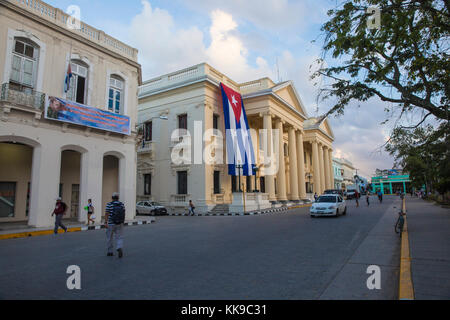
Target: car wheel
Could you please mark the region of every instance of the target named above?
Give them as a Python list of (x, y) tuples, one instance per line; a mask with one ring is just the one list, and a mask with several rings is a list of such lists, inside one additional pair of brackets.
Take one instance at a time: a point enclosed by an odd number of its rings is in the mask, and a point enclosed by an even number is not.
[(345, 209), (343, 213), (343, 215), (346, 215), (347, 211), (347, 207), (345, 207)]
[(150, 215), (155, 216), (156, 214), (155, 215), (155, 210), (151, 210)]
[(339, 215), (339, 209), (337, 209), (336, 212), (336, 217), (340, 216)]

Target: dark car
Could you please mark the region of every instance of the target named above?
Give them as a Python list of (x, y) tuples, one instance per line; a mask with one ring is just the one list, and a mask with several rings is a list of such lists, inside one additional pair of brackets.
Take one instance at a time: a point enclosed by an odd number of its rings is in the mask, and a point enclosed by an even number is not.
[(342, 190), (338, 189), (327, 189), (329, 190), (325, 190), (324, 193), (325, 194), (337, 194), (341, 196), (342, 198), (344, 195), (344, 194)]
[(347, 189), (346, 196), (347, 199), (354, 199), (356, 196), (356, 190), (354, 189)]

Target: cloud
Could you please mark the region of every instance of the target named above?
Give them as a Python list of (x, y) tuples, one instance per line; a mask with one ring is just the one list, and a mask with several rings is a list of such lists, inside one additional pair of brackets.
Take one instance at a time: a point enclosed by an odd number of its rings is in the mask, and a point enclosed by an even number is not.
[(141, 1), (143, 8), (141, 13), (134, 17), (129, 28), (129, 35), (131, 44), (139, 49), (139, 60), (143, 67), (143, 76), (146, 77), (180, 69), (190, 65), (200, 63), (206, 59), (203, 34), (197, 27), (183, 28), (177, 28), (173, 18), (168, 11), (158, 8), (153, 9), (151, 5), (148, 1)]

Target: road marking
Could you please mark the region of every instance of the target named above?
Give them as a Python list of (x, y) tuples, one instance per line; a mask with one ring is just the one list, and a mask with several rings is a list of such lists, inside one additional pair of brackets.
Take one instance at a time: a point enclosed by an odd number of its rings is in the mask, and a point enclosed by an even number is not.
[[(408, 232), (406, 214), (404, 217), (404, 222), (403, 231), (401, 237), (401, 252), (400, 263), (399, 286), (399, 300), (414, 300), (414, 290), (412, 281), (411, 264), (410, 250)], [(406, 213), (406, 200), (404, 197), (402, 205), (402, 211)]]

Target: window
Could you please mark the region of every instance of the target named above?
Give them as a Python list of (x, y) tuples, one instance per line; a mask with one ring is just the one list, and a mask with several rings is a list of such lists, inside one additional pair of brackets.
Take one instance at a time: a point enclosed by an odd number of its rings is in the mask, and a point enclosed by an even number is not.
[(16, 87), (21, 90), (26, 88), (33, 89), (35, 85), (35, 81), (37, 70), (38, 56), (39, 50), (38, 46), (34, 44), (30, 41), (26, 39), (20, 38), (16, 38), (14, 41), (14, 47), (12, 57), (12, 62), (10, 78), (10, 83)]
[(146, 122), (144, 125), (144, 140), (147, 141), (152, 141), (152, 122)]
[(231, 176), (231, 182), (232, 192), (238, 192), (237, 185), (237, 177), (235, 176)]
[(187, 131), (187, 115), (185, 114), (181, 115), (179, 115), (178, 118), (178, 128), (181, 129), (186, 129)]
[(187, 171), (179, 171), (177, 172), (177, 176), (178, 188), (177, 193), (183, 195), (187, 194), (188, 190), (187, 189)]
[(265, 187), (265, 177), (260, 177), (260, 190), (263, 194), (264, 193), (266, 192)]
[(219, 129), (218, 126), (219, 116), (215, 114), (213, 116), (213, 129)]
[(0, 199), (2, 199), (2, 201), (0, 201), (0, 218), (14, 217), (15, 213), (15, 206), (16, 186), (16, 182), (0, 182)]
[(81, 62), (72, 60), (71, 63), (72, 78), (70, 81), (70, 85), (69, 89), (67, 93), (67, 99), (81, 104), (86, 104), (87, 91), (87, 87), (88, 67), (87, 65)]
[(214, 171), (214, 194), (219, 194), (221, 193), (220, 182), (220, 171)]
[(151, 195), (151, 174), (144, 174), (144, 195)]
[(110, 83), (108, 99), (108, 110), (111, 112), (118, 114), (122, 114), (123, 112), (123, 105), (124, 97), (123, 99), (124, 82), (120, 77), (113, 75), (110, 79)]

